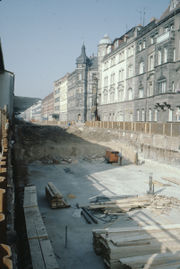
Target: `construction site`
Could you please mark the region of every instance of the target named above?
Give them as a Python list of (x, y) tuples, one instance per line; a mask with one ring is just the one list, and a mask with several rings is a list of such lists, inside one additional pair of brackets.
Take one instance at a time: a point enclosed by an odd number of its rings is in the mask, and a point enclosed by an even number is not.
[[(71, 1), (20, 1), (1, 1), (0, 80), (0, 269), (151, 269), (180, 269), (180, 72), (180, 0), (146, 1), (146, 7), (143, 1)], [(5, 68), (3, 52), (8, 61)], [(114, 39), (102, 34), (108, 32)], [(5, 45), (2, 51), (1, 39)]]
[[(16, 119), (10, 125), (6, 115), (6, 111), (1, 110), (1, 138), (2, 143), (1, 166), (1, 197), (1, 259), (0, 268), (54, 269), (87, 268), (115, 268), (163, 268), (175, 269), (180, 268), (180, 201), (179, 138), (177, 130), (180, 126), (164, 126), (163, 130), (171, 130), (170, 135), (158, 134), (155, 127), (147, 123), (141, 131), (137, 130), (138, 126), (127, 124), (123, 126), (106, 122), (91, 122), (72, 124), (53, 122), (48, 124), (42, 123), (30, 123)], [(157, 140), (162, 141), (161, 148), (156, 147)]]

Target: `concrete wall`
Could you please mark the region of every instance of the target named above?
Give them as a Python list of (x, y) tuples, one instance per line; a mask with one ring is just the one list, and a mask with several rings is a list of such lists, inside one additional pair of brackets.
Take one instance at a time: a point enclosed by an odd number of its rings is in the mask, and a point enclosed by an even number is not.
[(118, 140), (118, 144), (122, 144), (122, 149), (127, 149), (131, 152), (138, 152), (138, 155), (144, 158), (153, 159), (159, 161), (176, 164), (180, 165), (180, 123), (158, 123), (122, 122), (103, 122), (99, 121), (97, 122), (86, 122), (86, 126), (89, 127), (101, 128), (105, 129), (104, 132), (109, 131), (111, 132), (112, 139)]

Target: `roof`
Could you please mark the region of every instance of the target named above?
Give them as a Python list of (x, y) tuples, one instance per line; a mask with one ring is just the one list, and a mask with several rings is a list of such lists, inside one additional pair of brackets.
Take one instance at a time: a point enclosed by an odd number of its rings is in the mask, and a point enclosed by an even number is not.
[(103, 38), (99, 41), (99, 45), (106, 45), (111, 43), (111, 41), (108, 35), (106, 33)]
[(79, 64), (83, 64), (88, 63), (86, 62), (90, 59), (86, 56), (85, 47), (85, 46), (83, 43), (81, 50), (81, 55), (76, 59), (76, 63)]
[(90, 59), (90, 69), (98, 69), (98, 57), (93, 57), (91, 58)]

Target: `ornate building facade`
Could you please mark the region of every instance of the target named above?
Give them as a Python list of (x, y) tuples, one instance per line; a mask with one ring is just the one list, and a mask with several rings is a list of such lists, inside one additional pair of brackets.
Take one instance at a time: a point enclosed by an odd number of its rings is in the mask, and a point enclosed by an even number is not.
[(98, 55), (99, 59), (98, 64), (99, 76), (98, 99), (98, 114), (101, 120), (109, 121), (158, 121), (162, 122), (169, 121), (180, 121), (180, 0), (171, 0), (169, 7), (163, 14), (159, 20), (152, 19), (150, 23), (144, 27), (140, 26), (133, 28), (122, 36), (111, 42), (106, 35), (100, 42), (98, 48)]
[(92, 57), (88, 58), (86, 55), (85, 46), (83, 45), (81, 49), (81, 54), (76, 60), (76, 67), (75, 71), (68, 75), (68, 87), (67, 96), (68, 104), (67, 109), (68, 113), (67, 119), (70, 121), (78, 121), (83, 122), (87, 120), (95, 120), (97, 113), (97, 87), (98, 83), (97, 79), (98, 75), (98, 70), (97, 57)]

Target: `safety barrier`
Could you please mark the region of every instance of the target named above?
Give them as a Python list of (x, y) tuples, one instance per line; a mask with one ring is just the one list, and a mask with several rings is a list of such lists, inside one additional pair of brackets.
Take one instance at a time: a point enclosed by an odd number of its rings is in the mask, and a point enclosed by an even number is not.
[(118, 129), (124, 131), (135, 132), (139, 132), (147, 134), (159, 134), (161, 135), (175, 137), (180, 136), (180, 122), (175, 123), (169, 123), (147, 122), (117, 122), (93, 121), (87, 121), (86, 123), (85, 121), (85, 126), (90, 127), (106, 128), (111, 129)]

